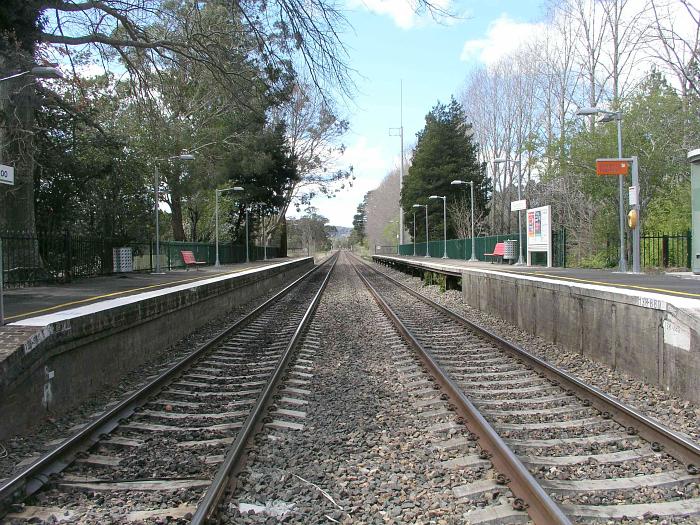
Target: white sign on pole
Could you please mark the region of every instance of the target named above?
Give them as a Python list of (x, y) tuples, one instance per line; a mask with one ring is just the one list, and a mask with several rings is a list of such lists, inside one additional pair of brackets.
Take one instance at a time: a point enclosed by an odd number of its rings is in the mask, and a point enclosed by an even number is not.
[(637, 186), (630, 186), (628, 192), (629, 190), (629, 206), (634, 206), (638, 205), (638, 195)]
[(551, 221), (551, 206), (544, 206), (542, 207), (527, 210), (527, 265), (530, 266), (531, 262), (531, 252), (547, 252), (547, 266), (552, 267), (552, 244)]
[(517, 211), (526, 210), (527, 208), (527, 201), (523, 199), (524, 200), (512, 201), (511, 204), (511, 211)]
[(14, 185), (14, 168), (10, 166), (2, 165), (0, 163), (0, 183)]

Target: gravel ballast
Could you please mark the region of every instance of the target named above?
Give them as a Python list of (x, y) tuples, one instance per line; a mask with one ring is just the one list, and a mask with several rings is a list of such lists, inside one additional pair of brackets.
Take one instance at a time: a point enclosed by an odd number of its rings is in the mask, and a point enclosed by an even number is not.
[[(280, 519), (286, 523), (468, 523), (470, 514), (491, 506), (511, 507), (512, 495), (505, 486), (495, 486), (468, 496), (469, 490), (460, 488), (494, 480), (497, 474), (487, 460), (477, 460), (472, 464), (456, 468), (450, 463), (478, 456), (479, 450), (473, 437), (463, 425), (459, 425), (427, 374), (417, 364), (417, 359), (395, 332), (349, 265), (346, 257), (340, 259), (311, 326), (312, 338), (304, 343), (301, 353), (309, 376), (305, 385), (294, 385), (307, 390), (303, 431), (266, 429), (258, 435), (224, 518), (224, 523), (273, 523)], [(512, 519), (512, 523), (528, 522), (523, 512)]]
[(116, 385), (106, 388), (68, 413), (57, 418), (48, 418), (46, 422), (22, 434), (0, 442), (0, 480), (20, 471), (39, 457), (47, 452), (108, 409), (144, 385), (151, 379), (188, 354), (195, 348), (204, 343), (216, 334), (241, 318), (287, 285), (280, 286), (253, 300), (239, 306), (209, 322), (174, 345), (155, 356), (147, 363), (128, 374)]
[(485, 313), (464, 303), (460, 291), (452, 290), (441, 292), (438, 285), (425, 286), (420, 278), (411, 276), (375, 263), (371, 263), (373, 267), (405, 284), (430, 299), (449, 308), (509, 341), (518, 345), (527, 351), (572, 374), (584, 381), (616, 397), (621, 401), (637, 408), (647, 415), (655, 418), (675, 431), (685, 434), (695, 441), (700, 441), (700, 406), (673, 395), (656, 386), (648, 384), (580, 354), (566, 350), (537, 336), (532, 335), (494, 315)]

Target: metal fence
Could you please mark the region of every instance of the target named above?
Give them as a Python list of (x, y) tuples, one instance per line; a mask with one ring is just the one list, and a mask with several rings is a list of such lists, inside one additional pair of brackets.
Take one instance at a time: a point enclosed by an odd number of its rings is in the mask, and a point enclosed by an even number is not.
[[(640, 265), (644, 268), (692, 268), (692, 230), (684, 232), (671, 234), (651, 232), (645, 232), (640, 238)], [(607, 242), (607, 246), (604, 253), (610, 267), (616, 266), (619, 259), (619, 238), (610, 238)], [(628, 262), (632, 262), (632, 252), (631, 239), (627, 237), (626, 255)]]
[[(475, 257), (481, 261), (486, 261), (485, 254), (493, 252), (497, 243), (509, 240), (515, 241), (517, 254), (518, 233), (510, 234), (479, 237), (475, 238)], [(447, 258), (470, 260), (472, 247), (471, 238), (464, 239), (447, 239)], [(566, 267), (566, 231), (562, 229), (553, 233), (553, 266)], [(412, 244), (404, 244), (399, 247), (399, 254), (406, 255), (426, 256), (426, 242)], [(443, 257), (445, 250), (445, 244), (443, 240), (429, 241), (428, 249), (430, 257)], [(546, 253), (532, 253), (532, 264), (546, 264)], [(523, 258), (527, 256), (527, 239), (524, 235)]]
[[(90, 277), (115, 273), (113, 249), (125, 247), (132, 248), (133, 271), (152, 271), (156, 265), (155, 242), (123, 242), (119, 240), (72, 235), (70, 232), (29, 234), (20, 232), (2, 232), (0, 236), (2, 243), (2, 279), (6, 286), (28, 286), (47, 283), (68, 282), (76, 278)], [(216, 244), (172, 241), (160, 241), (160, 262), (163, 269), (185, 268), (180, 252), (184, 250), (192, 251), (198, 261), (203, 261), (212, 266), (216, 260)], [(221, 264), (243, 263), (246, 259), (245, 245), (228, 244), (219, 244), (219, 259)], [(273, 246), (265, 247), (250, 245), (249, 256), (251, 261), (259, 260), (278, 257), (280, 248)]]

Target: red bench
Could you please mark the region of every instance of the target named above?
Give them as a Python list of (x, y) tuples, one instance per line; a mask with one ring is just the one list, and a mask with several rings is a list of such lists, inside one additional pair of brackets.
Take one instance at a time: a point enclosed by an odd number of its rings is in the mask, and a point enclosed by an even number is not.
[(207, 263), (204, 261), (198, 261), (196, 260), (192, 251), (181, 251), (182, 260), (186, 266), (188, 272), (191, 265), (196, 267), (196, 268), (200, 265), (204, 265)]
[(496, 244), (492, 253), (485, 253), (484, 255), (485, 257), (489, 256), (494, 257), (501, 257), (501, 261), (504, 255), (505, 246), (505, 242), (500, 242)]

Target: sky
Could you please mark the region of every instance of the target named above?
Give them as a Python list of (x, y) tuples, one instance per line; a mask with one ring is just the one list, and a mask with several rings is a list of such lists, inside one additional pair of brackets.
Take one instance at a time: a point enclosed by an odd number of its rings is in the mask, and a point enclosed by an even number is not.
[(350, 227), (358, 205), (367, 191), (374, 189), (391, 169), (399, 165), (400, 140), (398, 136), (390, 136), (389, 129), (400, 127), (401, 82), (403, 85), (403, 119), (405, 147), (413, 146), (416, 134), (424, 127), (424, 116), (439, 102), (448, 102), (452, 95), (457, 97), (470, 70), (482, 64), (491, 63), (511, 51), (538, 29), (543, 13), (541, 0), (465, 0), (449, 6), (460, 17), (439, 25), (428, 16), (419, 17), (412, 13), (409, 0), (346, 0), (345, 14), (352, 28), (344, 33), (343, 40), (348, 50), (348, 63), (356, 72), (356, 96), (342, 108), (350, 123), (350, 130), (343, 142), (347, 149), (339, 165), (353, 167), (356, 178), (353, 188), (343, 190), (336, 198), (318, 197), (311, 203), (333, 225)]

